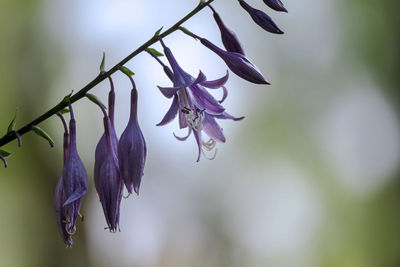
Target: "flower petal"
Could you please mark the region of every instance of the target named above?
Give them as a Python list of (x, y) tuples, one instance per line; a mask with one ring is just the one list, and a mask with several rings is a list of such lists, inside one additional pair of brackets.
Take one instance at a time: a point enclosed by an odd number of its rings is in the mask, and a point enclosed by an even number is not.
[(169, 109), (160, 123), (159, 123), (155, 126), (162, 126), (167, 124), (173, 120), (176, 116), (178, 112), (179, 109), (178, 96), (179, 95), (175, 94), (173, 100), (173, 101)]
[(230, 119), (235, 121), (239, 121), (245, 118), (244, 116), (240, 117), (235, 117), (231, 115), (226, 112), (223, 112), (223, 113), (219, 115), (215, 115), (214, 117), (220, 119)]
[(194, 104), (200, 109), (205, 109), (207, 113), (212, 114), (221, 114), (225, 109), (217, 100), (202, 87), (198, 85), (193, 85), (189, 87), (191, 92), (192, 92)]
[(223, 103), (226, 98), (227, 98), (228, 94), (228, 92), (225, 86), (222, 87), (223, 91), (223, 95), (222, 98), (219, 102), (219, 103)]
[(193, 84), (196, 84), (200, 83), (200, 84), (206, 81), (207, 78), (206, 77), (202, 71), (200, 69), (198, 76), (193, 82)]
[(219, 79), (214, 80), (210, 81), (206, 81), (200, 82), (200, 86), (201, 85), (208, 88), (213, 89), (217, 89), (223, 86), (227, 81), (229, 77), (229, 72), (227, 71), (226, 75), (222, 77)]
[(194, 137), (195, 135), (196, 142), (198, 146), (198, 157), (196, 161), (199, 162), (201, 154), (202, 148), (202, 141), (201, 132), (197, 131), (193, 131)]
[(162, 87), (158, 86), (159, 89), (164, 96), (168, 98), (172, 98), (181, 87)]
[(209, 115), (206, 112), (203, 124), (203, 129), (210, 138), (216, 141), (218, 141), (223, 143), (227, 140), (226, 139), (220, 126), (218, 125), (213, 116)]

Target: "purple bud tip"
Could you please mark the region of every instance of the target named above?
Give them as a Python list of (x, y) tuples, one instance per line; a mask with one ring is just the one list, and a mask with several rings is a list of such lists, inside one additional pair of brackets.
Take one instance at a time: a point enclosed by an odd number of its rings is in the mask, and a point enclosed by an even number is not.
[(288, 12), (286, 8), (284, 7), (283, 3), (279, 0), (263, 0), (265, 4), (269, 6), (271, 9), (282, 12), (286, 12), (286, 13)]
[(0, 154), (0, 158), (3, 162), (6, 169), (8, 166), (6, 159), (1, 155)]

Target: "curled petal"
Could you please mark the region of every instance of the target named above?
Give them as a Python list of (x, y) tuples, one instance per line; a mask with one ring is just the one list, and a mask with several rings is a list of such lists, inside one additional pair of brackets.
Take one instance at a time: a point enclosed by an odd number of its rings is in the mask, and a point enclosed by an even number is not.
[(164, 96), (168, 98), (172, 98), (181, 87), (162, 87), (158, 86), (159, 89)]
[(173, 100), (173, 101), (169, 109), (160, 123), (159, 123), (155, 126), (162, 126), (167, 124), (173, 120), (176, 116), (178, 112), (179, 107), (178, 98), (177, 94), (175, 94)]
[(230, 119), (235, 121), (239, 121), (245, 118), (244, 116), (240, 117), (235, 117), (231, 115), (226, 112), (223, 112), (223, 113), (219, 115), (215, 115), (214, 117), (220, 119)]
[(199, 84), (197, 83), (201, 84), (206, 81), (207, 78), (206, 77), (202, 71), (200, 71), (197, 78), (193, 81), (193, 84)]
[(223, 94), (222, 99), (218, 102), (223, 103), (225, 99), (226, 99), (228, 95), (228, 91), (227, 91), (226, 87), (223, 86), (222, 88), (223, 90)]
[(210, 81), (206, 81), (200, 82), (200, 86), (201, 85), (208, 88), (212, 89), (216, 89), (220, 88), (225, 85), (229, 77), (229, 72), (227, 71), (226, 75), (219, 79), (214, 80)]

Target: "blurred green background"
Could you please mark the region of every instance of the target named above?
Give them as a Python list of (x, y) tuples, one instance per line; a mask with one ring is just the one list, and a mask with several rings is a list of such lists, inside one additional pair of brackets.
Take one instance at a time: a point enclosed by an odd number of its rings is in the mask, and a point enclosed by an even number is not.
[[(14, 141), (3, 148), (13, 152), (8, 169), (0, 168), (0, 266), (217, 266), (392, 267), (400, 265), (400, 214), (399, 165), (400, 160), (399, 91), (400, 2), (395, 0), (284, 1), (290, 13), (279, 14), (268, 9), (261, 0), (248, 0), (250, 4), (267, 11), (285, 32), (283, 36), (268, 34), (257, 27), (235, 1), (216, 0), (214, 5), (226, 23), (240, 37), (248, 56), (272, 82), (272, 86), (255, 86), (241, 80), (232, 74), (227, 86), (230, 94), (224, 105), (231, 114), (247, 116), (243, 122), (221, 122), (227, 137), (227, 143), (219, 146), (216, 160), (197, 163), (195, 141), (177, 142), (171, 132), (179, 133), (176, 121), (163, 128), (155, 127), (171, 104), (158, 91), (155, 85), (170, 86), (158, 65), (148, 55), (140, 55), (126, 65), (135, 72), (139, 93), (139, 117), (148, 147), (148, 157), (140, 197), (133, 196), (123, 201), (121, 209), (121, 233), (111, 234), (104, 230), (105, 222), (92, 181), (95, 146), (102, 133), (102, 115), (87, 99), (74, 105), (78, 124), (78, 150), (88, 170), (90, 190), (83, 203), (84, 222), (79, 222), (73, 249), (66, 249), (58, 233), (53, 212), (53, 192), (62, 167), (62, 126), (57, 118), (52, 118), (40, 125), (54, 137), (57, 146), (51, 149), (46, 142), (30, 133), (22, 137), (23, 147), (19, 149)], [(84, 1), (0, 0), (0, 73), (1, 103), (0, 122), (4, 133), (17, 108), (19, 116), (17, 126), (21, 126), (44, 112), (72, 90), (76, 91), (96, 76), (102, 52), (106, 51), (106, 66), (111, 67), (147, 39), (160, 26), (168, 27), (194, 7), (198, 1), (88, 0)], [(200, 68), (211, 79), (222, 76), (227, 68), (221, 60), (190, 38), (176, 33), (165, 40), (185, 69), (195, 76)], [(124, 129), (129, 114), (129, 82), (120, 74), (116, 74), (117, 99), (116, 128), (119, 135)], [(219, 34), (209, 10), (204, 10), (184, 26), (220, 45)], [(92, 91), (106, 102), (108, 85), (103, 83)]]

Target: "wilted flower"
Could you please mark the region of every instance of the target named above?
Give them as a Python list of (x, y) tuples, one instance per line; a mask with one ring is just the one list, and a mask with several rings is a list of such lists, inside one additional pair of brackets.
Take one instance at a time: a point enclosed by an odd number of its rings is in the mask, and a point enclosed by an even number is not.
[(240, 5), (247, 11), (255, 23), (257, 24), (265, 30), (269, 32), (279, 34), (283, 34), (284, 32), (279, 29), (279, 28), (271, 18), (266, 14), (262, 11), (254, 8), (252, 7), (243, 0), (239, 0)]
[(96, 147), (95, 156), (94, 179), (95, 186), (101, 202), (109, 230), (113, 232), (117, 230), (119, 223), (119, 212), (122, 195), (123, 184), (120, 172), (117, 154), (118, 148), (118, 139), (115, 132), (114, 125), (114, 114), (115, 94), (113, 86), (112, 79), (109, 77), (111, 88), (109, 95), (109, 106), (108, 110), (109, 112), (108, 117), (103, 107), (99, 105), (102, 109), (104, 113), (104, 126), (105, 132)]
[[(179, 122), (180, 128), (188, 128), (188, 135), (185, 137), (175, 137), (181, 141), (186, 140), (193, 131), (199, 150), (197, 161), (199, 161), (200, 156), (204, 149), (209, 151), (215, 148), (216, 142), (225, 142), (225, 137), (221, 128), (214, 118), (239, 120), (244, 118), (235, 118), (225, 112), (225, 108), (221, 104), (227, 95), (227, 91), (224, 85), (228, 79), (228, 73), (222, 78), (212, 81), (207, 81), (205, 76), (201, 71), (196, 79), (187, 73), (179, 66), (170, 49), (161, 41), (165, 54), (172, 68), (174, 74), (173, 81), (173, 87), (159, 87), (160, 91), (168, 98), (173, 98), (172, 105), (158, 126), (164, 125), (172, 121), (179, 113)], [(210, 94), (207, 91), (204, 87), (212, 89), (222, 88), (224, 92), (223, 99), (219, 102)], [(205, 142), (202, 137), (203, 129), (210, 139)]]
[(138, 194), (146, 160), (146, 143), (138, 123), (137, 112), (137, 100), (138, 102), (137, 91), (133, 79), (131, 79), (133, 87), (131, 91), (131, 103), (130, 118), (127, 126), (120, 138), (118, 149), (118, 155), (121, 174), (123, 180), (127, 189), (130, 194), (134, 191)]
[(240, 53), (240, 54), (244, 55), (244, 51), (235, 33), (226, 27), (226, 26), (222, 20), (219, 15), (211, 5), (209, 5), (209, 6), (213, 12), (213, 16), (220, 30), (222, 42), (227, 51), (232, 52)]
[(69, 147), (68, 152), (67, 159), (63, 168), (62, 174), (63, 184), (63, 188), (65, 195), (65, 201), (63, 205), (65, 209), (65, 213), (66, 221), (67, 232), (72, 233), (75, 231), (75, 223), (78, 216), (81, 204), (81, 200), (84, 194), (86, 194), (88, 189), (88, 179), (86, 170), (79, 156), (77, 151), (76, 140), (76, 123), (74, 117), (73, 111), (71, 105), (69, 105), (70, 110), (71, 118), (69, 125), (70, 134), (69, 139)]
[(288, 12), (286, 8), (284, 7), (283, 3), (279, 0), (263, 0), (265, 4), (269, 6), (271, 8), (277, 11)]
[[(56, 219), (57, 224), (59, 232), (62, 237), (64, 242), (68, 247), (72, 247), (73, 243), (71, 236), (72, 233), (67, 230), (67, 224), (66, 209), (64, 206), (65, 199), (65, 195), (63, 187), (63, 180), (62, 175), (57, 183), (54, 198), (54, 204)], [(63, 117), (61, 113), (56, 113), (61, 119), (63, 123), (65, 131), (64, 130), (63, 147), (63, 166), (65, 163), (68, 155), (69, 139), (68, 128)]]

